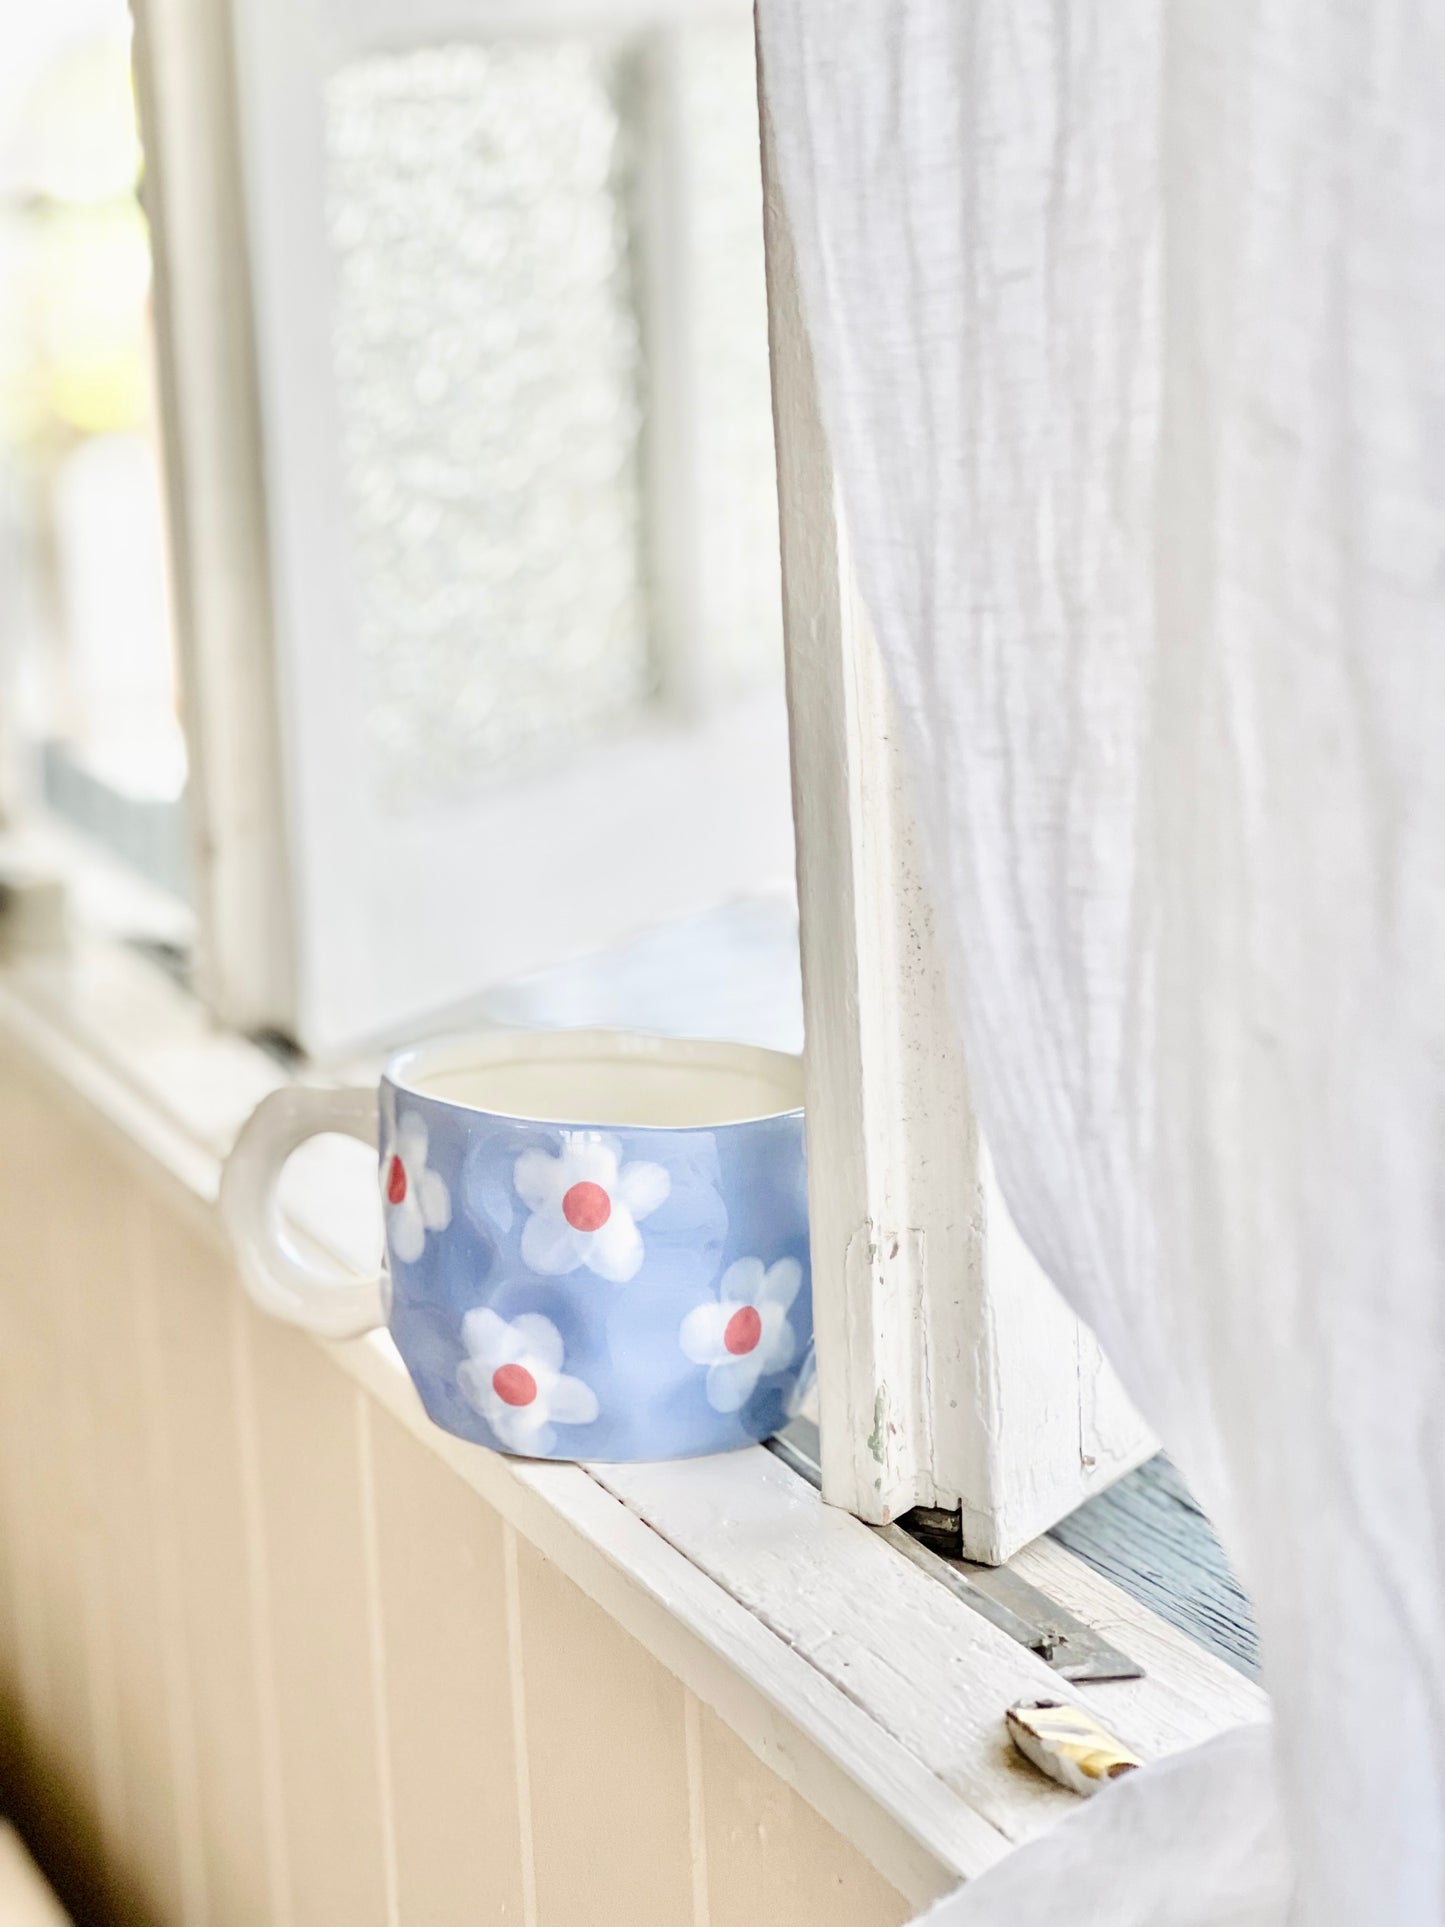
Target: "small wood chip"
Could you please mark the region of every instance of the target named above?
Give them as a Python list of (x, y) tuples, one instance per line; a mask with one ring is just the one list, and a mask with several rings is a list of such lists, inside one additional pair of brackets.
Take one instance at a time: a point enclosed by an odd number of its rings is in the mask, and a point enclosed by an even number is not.
[(1015, 1747), (1040, 1771), (1076, 1793), (1087, 1796), (1094, 1794), (1107, 1782), (1137, 1768), (1142, 1763), (1083, 1708), (1051, 1700), (1020, 1701), (1007, 1710), (1006, 1723)]

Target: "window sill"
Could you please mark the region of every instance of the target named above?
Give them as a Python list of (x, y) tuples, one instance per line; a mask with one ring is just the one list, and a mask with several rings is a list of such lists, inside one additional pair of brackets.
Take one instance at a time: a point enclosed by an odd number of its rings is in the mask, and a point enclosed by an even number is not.
[[(981, 1870), (1073, 1809), (1076, 1800), (1018, 1763), (1004, 1735), (1002, 1711), (1015, 1698), (1059, 1693), (1060, 1678), (846, 1514), (824, 1506), (813, 1489), (763, 1448), (677, 1465), (577, 1467), (508, 1460), (457, 1440), (427, 1422), (389, 1338), (380, 1333), (326, 1352), (723, 1718), (758, 1755), (852, 1841), (903, 1894), (918, 1904)], [(62, 955), (15, 960), (0, 970), (0, 1026), (48, 1070), (64, 1096), (104, 1121), (149, 1182), (166, 1184), (209, 1234), (221, 1238), (214, 1208), (221, 1159), (243, 1117), (285, 1074), (258, 1048), (213, 1026), (199, 1007), (158, 970), (115, 941), (81, 937)], [(1014, 1562), (1016, 1571), (1122, 1645), (1148, 1669), (1145, 1679), (1071, 1688), (1147, 1760), (1266, 1713), (1264, 1694), (1060, 1547), (1040, 1540)], [(307, 1196), (303, 1230), (343, 1261), (354, 1242), (354, 1199), (344, 1167)]]

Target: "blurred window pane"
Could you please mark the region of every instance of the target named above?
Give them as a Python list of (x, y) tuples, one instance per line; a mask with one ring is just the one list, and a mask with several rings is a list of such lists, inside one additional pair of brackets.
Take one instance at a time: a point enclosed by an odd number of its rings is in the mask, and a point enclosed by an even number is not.
[(182, 799), (186, 766), (177, 706), (150, 353), (150, 256), (147, 229), (136, 195), (140, 161), (130, 77), (128, 12), (123, 0), (48, 0), (44, 8), (8, 9), (0, 22), (0, 548), (7, 561), (0, 593), (0, 711), (8, 721), (6, 806), (12, 811), (36, 795), (168, 887), (184, 890)]
[[(327, 83), (328, 225), (338, 287), (334, 336), (367, 732), (385, 805), (421, 808), (548, 764), (633, 718), (666, 681), (653, 596), (657, 533), (647, 504), (647, 416), (655, 400), (646, 314), (647, 184), (647, 74), (638, 46), (551, 36), (423, 48), (352, 59)], [(682, 132), (680, 179), (666, 184), (682, 216), (663, 244), (688, 256), (652, 265), (683, 288), (685, 349), (690, 473), (653, 476), (652, 487), (695, 499), (694, 685), (722, 695), (781, 675), (781, 616), (754, 66), (749, 20), (680, 30), (671, 111)]]
[(550, 40), (426, 49), (353, 61), (332, 77), (327, 92), (330, 233), (338, 264), (337, 355), (368, 729), (383, 794), (392, 805), (436, 800), (600, 734), (642, 703), (655, 687), (645, 599), (640, 457), (641, 347), (628, 215), (630, 156), (623, 61), (586, 42)]

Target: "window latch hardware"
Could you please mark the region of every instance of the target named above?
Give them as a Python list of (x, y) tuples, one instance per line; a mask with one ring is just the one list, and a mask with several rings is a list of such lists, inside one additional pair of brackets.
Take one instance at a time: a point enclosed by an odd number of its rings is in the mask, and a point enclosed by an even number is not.
[[(1006, 1566), (987, 1568), (934, 1548), (947, 1542), (936, 1523), (958, 1516), (921, 1507), (908, 1515), (908, 1522), (868, 1528), (1010, 1638), (1035, 1653), (1063, 1677), (1077, 1683), (1142, 1678), (1145, 1670), (1096, 1631)], [(768, 1449), (817, 1489), (822, 1489), (817, 1425), (799, 1417), (768, 1443)], [(918, 1529), (912, 1527), (921, 1512), (927, 1517)]]

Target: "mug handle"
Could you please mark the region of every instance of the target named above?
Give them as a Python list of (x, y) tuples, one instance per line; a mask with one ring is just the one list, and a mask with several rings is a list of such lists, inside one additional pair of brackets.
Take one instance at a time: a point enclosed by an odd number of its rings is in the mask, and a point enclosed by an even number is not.
[(378, 1097), (375, 1089), (298, 1086), (283, 1087), (264, 1098), (241, 1129), (223, 1170), (219, 1199), (221, 1216), (237, 1253), (242, 1279), (250, 1296), (262, 1310), (326, 1338), (352, 1338), (387, 1322), (383, 1270), (363, 1278), (345, 1279), (313, 1261), (296, 1243), (281, 1216), (278, 1193), (281, 1171), (288, 1158), (309, 1138), (327, 1132), (351, 1136), (376, 1151), (378, 1143)]

